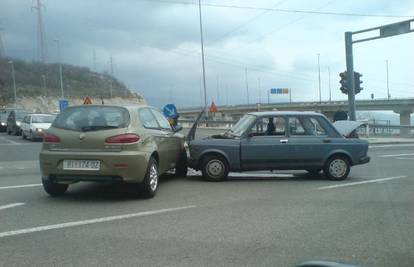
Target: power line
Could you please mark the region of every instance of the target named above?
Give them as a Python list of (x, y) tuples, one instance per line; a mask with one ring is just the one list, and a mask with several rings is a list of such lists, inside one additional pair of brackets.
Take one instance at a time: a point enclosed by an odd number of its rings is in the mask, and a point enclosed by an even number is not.
[[(271, 8), (248, 6), (232, 5), (216, 4), (204, 3), (203, 6), (219, 8), (227, 8), (249, 10), (259, 10), (275, 12), (290, 13), (300, 13), (313, 14), (335, 16), (343, 16), (364, 17), (368, 17), (391, 18), (410, 18), (414, 17), (414, 15), (397, 15), (375, 14), (360, 13), (344, 12), (335, 12), (321, 11), (303, 10), (291, 9)], [(140, 0), (143, 1), (156, 2), (173, 4), (192, 5), (199, 5), (194, 2), (190, 2), (171, 0), (172, 1), (166, 0)]]

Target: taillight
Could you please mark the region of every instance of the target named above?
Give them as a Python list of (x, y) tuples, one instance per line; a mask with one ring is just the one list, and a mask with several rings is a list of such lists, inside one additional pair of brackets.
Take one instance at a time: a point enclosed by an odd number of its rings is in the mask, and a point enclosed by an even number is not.
[(111, 136), (113, 137), (108, 137), (105, 141), (105, 143), (110, 144), (129, 144), (138, 142), (140, 139), (140, 137), (138, 135), (134, 134), (120, 134), (122, 135)]
[(60, 143), (60, 141), (61, 141), (59, 137), (55, 135), (47, 133), (45, 133), (43, 137), (43, 142), (46, 143)]

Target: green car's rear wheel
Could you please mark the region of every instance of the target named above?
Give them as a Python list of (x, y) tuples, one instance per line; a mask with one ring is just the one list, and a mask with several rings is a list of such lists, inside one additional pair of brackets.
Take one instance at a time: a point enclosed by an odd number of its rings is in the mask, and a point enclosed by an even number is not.
[(54, 196), (59, 196), (64, 194), (67, 190), (69, 185), (67, 184), (59, 184), (49, 180), (42, 180), (43, 187), (44, 189), (49, 195)]
[(148, 163), (147, 171), (144, 180), (141, 185), (142, 189), (142, 195), (146, 198), (150, 198), (154, 197), (157, 191), (158, 187), (159, 178), (158, 171), (158, 164), (156, 160), (152, 157), (151, 157)]
[(219, 155), (207, 155), (203, 160), (201, 166), (201, 170), (204, 178), (209, 181), (222, 181), (226, 179), (228, 175), (229, 171), (229, 167), (227, 161), (223, 156)]

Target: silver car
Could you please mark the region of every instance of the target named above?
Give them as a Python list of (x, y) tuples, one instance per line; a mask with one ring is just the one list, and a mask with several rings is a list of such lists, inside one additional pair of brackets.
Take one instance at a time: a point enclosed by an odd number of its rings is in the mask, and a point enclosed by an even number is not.
[(368, 155), (368, 142), (356, 138), (350, 139), (343, 136), (324, 115), (311, 112), (284, 112), (274, 111), (272, 112), (255, 112), (247, 114), (243, 117), (227, 132), (199, 140), (194, 140), (195, 127), (191, 130), (188, 138), (189, 148), (189, 166), (197, 170), (201, 170), (205, 179), (212, 181), (224, 180), (230, 171), (237, 172), (259, 170), (306, 170), (311, 173), (318, 173), (322, 170), (330, 180), (341, 180), (346, 179), (350, 171), (351, 166), (368, 163), (370, 159)]

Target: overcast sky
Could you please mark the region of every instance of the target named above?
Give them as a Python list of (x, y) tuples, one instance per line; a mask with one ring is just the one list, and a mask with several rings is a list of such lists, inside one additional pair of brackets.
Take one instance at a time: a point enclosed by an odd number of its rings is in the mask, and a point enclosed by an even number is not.
[[(47, 44), (47, 62), (57, 62), (56, 47), (52, 39), (61, 39), (62, 62), (93, 68), (93, 54), (95, 50), (97, 71), (109, 71), (109, 56), (113, 56), (115, 76), (122, 81), (131, 89), (140, 92), (150, 104), (160, 107), (170, 101), (180, 106), (198, 106), (202, 103), (201, 92), (201, 62), (198, 6), (185, 4), (197, 0), (181, 0), (171, 4), (166, 1), (122, 0), (115, 1), (91, 0), (42, 0), (46, 8), (44, 14)], [(292, 101), (319, 100), (317, 54), (320, 53), (322, 100), (329, 100), (329, 84), (328, 67), (331, 73), (332, 100), (347, 99), (339, 90), (339, 73), (345, 69), (344, 32), (364, 29), (408, 19), (404, 18), (341, 16), (278, 12), (237, 8), (202, 6), (205, 47), (207, 87), (207, 99), (223, 104), (247, 103), (245, 68), (247, 69), (250, 103), (267, 102), (267, 91), (274, 86), (292, 88)], [(353, 45), (355, 70), (363, 74), (363, 90), (356, 99), (368, 99), (373, 92), (376, 98), (386, 98), (387, 94), (385, 61), (389, 60), (390, 97), (414, 97), (414, 33)], [(201, 3), (237, 6), (353, 13), (414, 16), (414, 1), (408, 0), (351, 0), (347, 1), (331, 0), (203, 0)], [(34, 0), (0, 0), (0, 25), (4, 28), (2, 35), (7, 55), (28, 60), (37, 59), (36, 32), (36, 14), (31, 11)], [(272, 95), (270, 101), (287, 101), (289, 97)]]

